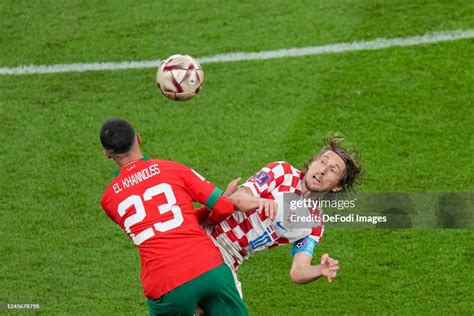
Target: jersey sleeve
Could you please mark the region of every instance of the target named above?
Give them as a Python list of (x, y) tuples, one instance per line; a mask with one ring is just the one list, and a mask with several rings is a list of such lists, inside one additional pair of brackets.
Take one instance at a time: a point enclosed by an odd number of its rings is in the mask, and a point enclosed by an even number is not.
[(234, 210), (233, 204), (229, 199), (222, 195), (223, 191), (216, 187), (195, 171), (187, 167), (183, 177), (183, 178), (187, 188), (193, 199), (193, 201), (203, 204), (212, 211), (208, 215), (209, 220), (214, 223), (220, 222), (229, 216)]
[(309, 237), (314, 240), (319, 244), (321, 241), (324, 231), (324, 226), (320, 226), (312, 228), (311, 235), (310, 233)]
[(303, 238), (295, 242), (294, 241), (293, 247), (291, 253), (292, 256), (297, 253), (301, 253), (299, 252), (305, 253), (311, 256), (313, 256), (314, 249), (320, 242), (324, 231), (324, 227), (323, 226), (313, 227), (310, 235)]
[(245, 182), (242, 186), (249, 188), (252, 192), (255, 197), (264, 196), (274, 190), (278, 187), (283, 184), (286, 174), (292, 174), (291, 170), (291, 166), (287, 163), (283, 162), (274, 162), (269, 164), (264, 167)]

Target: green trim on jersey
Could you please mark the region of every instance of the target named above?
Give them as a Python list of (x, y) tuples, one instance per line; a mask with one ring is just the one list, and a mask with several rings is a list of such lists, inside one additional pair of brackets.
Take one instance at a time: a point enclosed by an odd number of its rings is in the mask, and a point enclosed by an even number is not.
[(221, 189), (217, 188), (215, 188), (205, 203), (205, 204), (208, 208), (213, 209), (218, 200), (223, 193), (223, 192)]
[[(116, 178), (120, 173), (121, 169), (116, 169), (114, 172), (114, 178)], [(146, 161), (150, 159), (150, 157), (146, 155), (144, 155), (140, 160)]]

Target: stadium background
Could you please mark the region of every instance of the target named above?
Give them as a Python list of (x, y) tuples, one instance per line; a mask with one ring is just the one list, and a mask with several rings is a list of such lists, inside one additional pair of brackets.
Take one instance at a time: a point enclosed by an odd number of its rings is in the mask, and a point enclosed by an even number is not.
[[(154, 157), (178, 161), (191, 166), (221, 187), (238, 175), (244, 179), (272, 160), (286, 160), (299, 168), (321, 145), (322, 135), (338, 130), (361, 149), (366, 171), (362, 192), (473, 191), (473, 86), (474, 82), (473, 39), (427, 45), (260, 61), (205, 64), (206, 82), (202, 93), (187, 103), (173, 103), (159, 95), (154, 84), (155, 69), (8, 76), (0, 76), (1, 152), (1, 270), (0, 303), (40, 303), (44, 314), (145, 314), (146, 306), (139, 280), (139, 258), (134, 246), (100, 209), (99, 199), (116, 166), (102, 156), (97, 134), (102, 122), (111, 115), (129, 119), (144, 137), (143, 152)], [(177, 52), (197, 57), (241, 51), (250, 52), (419, 35), (431, 32), (474, 29), (474, 4), (469, 1), (168, 1), (5, 1), (0, 2), (0, 67), (39, 64), (80, 63), (161, 59)], [(324, 242), (317, 248), (317, 258), (325, 251), (341, 261), (341, 271), (332, 285), (322, 280), (303, 286), (291, 285), (288, 274), (290, 264), (289, 247), (274, 249), (251, 258), (239, 271), (246, 300), (252, 315), (310, 315), (325, 313), (473, 314), (473, 229), (353, 229), (326, 231)]]

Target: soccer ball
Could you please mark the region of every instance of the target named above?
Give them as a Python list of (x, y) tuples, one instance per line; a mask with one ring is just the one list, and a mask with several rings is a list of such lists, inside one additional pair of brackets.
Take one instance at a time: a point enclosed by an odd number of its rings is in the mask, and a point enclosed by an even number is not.
[(158, 66), (156, 81), (159, 89), (166, 98), (173, 100), (182, 101), (190, 99), (199, 92), (204, 82), (204, 73), (202, 67), (195, 59), (188, 55), (181, 55), (177, 54), (169, 57)]

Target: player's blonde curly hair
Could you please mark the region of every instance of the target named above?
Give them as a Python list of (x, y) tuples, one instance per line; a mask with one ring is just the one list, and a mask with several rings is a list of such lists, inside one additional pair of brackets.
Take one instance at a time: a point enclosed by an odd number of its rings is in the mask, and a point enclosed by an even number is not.
[(363, 169), (360, 160), (360, 155), (357, 149), (353, 146), (343, 147), (344, 136), (336, 133), (329, 133), (324, 139), (324, 147), (304, 165), (304, 172), (307, 172), (311, 163), (315, 160), (322, 154), (328, 151), (332, 151), (339, 155), (344, 162), (346, 167), (345, 172), (339, 184), (342, 186), (342, 191), (345, 192), (354, 190), (355, 185), (360, 184), (363, 173)]

